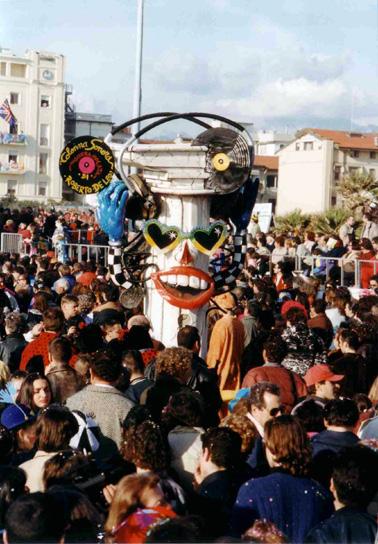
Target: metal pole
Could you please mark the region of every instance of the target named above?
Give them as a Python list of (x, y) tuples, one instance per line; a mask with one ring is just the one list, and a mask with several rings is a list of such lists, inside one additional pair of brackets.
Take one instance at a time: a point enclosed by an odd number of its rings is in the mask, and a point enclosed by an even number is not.
[[(144, 0), (137, 0), (137, 19), (136, 54), (136, 65), (135, 78), (134, 97), (133, 114), (133, 118), (141, 116), (142, 84), (142, 64), (143, 42), (143, 20)], [(134, 134), (140, 130), (140, 123), (134, 124)]]

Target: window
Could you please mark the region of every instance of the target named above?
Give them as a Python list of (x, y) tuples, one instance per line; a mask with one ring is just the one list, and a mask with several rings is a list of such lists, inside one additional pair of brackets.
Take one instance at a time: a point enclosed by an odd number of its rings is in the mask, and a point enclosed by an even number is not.
[(43, 146), (48, 146), (49, 144), (49, 125), (45, 124), (41, 124), (40, 127), (40, 145)]
[(334, 171), (334, 179), (335, 181), (339, 181), (340, 179), (341, 170), (341, 166), (335, 166)]
[(11, 63), (10, 69), (10, 73), (11, 77), (25, 78), (26, 72), (26, 65), (21, 64)]
[(295, 150), (298, 151), (300, 150), (300, 143), (297, 142), (295, 146)]
[(376, 159), (376, 153), (375, 151), (371, 151), (370, 154), (370, 159)]
[(7, 183), (7, 194), (13, 196), (17, 195), (16, 194), (17, 188), (17, 181), (12, 180), (8, 180)]
[(47, 174), (47, 168), (48, 154), (46, 153), (40, 153), (39, 158), (39, 173), (42, 174)]
[(331, 201), (331, 206), (336, 206), (337, 202), (337, 198), (336, 196), (332, 196)]
[(376, 177), (376, 173), (375, 169), (369, 169), (369, 174), (375, 181)]
[(11, 163), (16, 163), (17, 165), (18, 159), (18, 155), (13, 153), (8, 155), (8, 161), (11, 165)]
[(0, 62), (0, 74), (1, 76), (5, 76), (6, 74), (6, 62)]
[(38, 196), (46, 196), (47, 194), (47, 184), (45, 183), (39, 183), (38, 186)]
[(14, 92), (10, 92), (10, 104), (16, 105), (19, 104), (19, 93)]
[(354, 158), (358, 158), (360, 154), (359, 151), (353, 150), (352, 150), (350, 154), (350, 156)]
[(11, 124), (9, 130), (10, 134), (17, 135), (18, 133), (18, 124), (16, 123), (12, 125)]
[(41, 95), (40, 106), (42, 108), (50, 108), (50, 103), (51, 99), (50, 96), (45, 95)]
[(313, 142), (304, 142), (304, 150), (307, 151), (312, 151), (313, 149)]
[(276, 186), (276, 176), (274, 175), (268, 175), (266, 179), (266, 187), (269, 188), (275, 188)]

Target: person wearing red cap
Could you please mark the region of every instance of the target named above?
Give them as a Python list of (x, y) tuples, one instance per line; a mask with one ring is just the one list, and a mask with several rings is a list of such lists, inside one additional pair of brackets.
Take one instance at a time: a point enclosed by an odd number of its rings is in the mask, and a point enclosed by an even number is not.
[(323, 405), (324, 406), (330, 400), (337, 399), (339, 387), (339, 382), (344, 379), (344, 375), (333, 373), (330, 367), (325, 364), (316, 364), (306, 371), (304, 378), (309, 396), (300, 403), (295, 406), (292, 413), (295, 414), (296, 409), (305, 402), (309, 400), (314, 400)]

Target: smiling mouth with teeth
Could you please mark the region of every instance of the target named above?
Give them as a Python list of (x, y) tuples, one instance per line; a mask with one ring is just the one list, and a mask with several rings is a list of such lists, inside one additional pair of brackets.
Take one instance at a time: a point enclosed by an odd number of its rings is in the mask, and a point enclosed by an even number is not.
[(151, 278), (160, 295), (171, 305), (185, 309), (195, 309), (207, 303), (213, 295), (215, 287), (214, 280), (205, 272), (197, 268), (186, 266), (178, 266), (165, 271), (161, 271), (151, 274)]

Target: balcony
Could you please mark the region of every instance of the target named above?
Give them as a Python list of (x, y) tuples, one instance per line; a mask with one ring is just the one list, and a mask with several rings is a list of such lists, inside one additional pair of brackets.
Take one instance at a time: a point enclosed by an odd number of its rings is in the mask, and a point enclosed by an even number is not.
[(0, 145), (25, 145), (28, 143), (26, 135), (22, 133), (18, 134), (4, 133), (0, 132)]
[(1, 163), (0, 161), (0, 174), (15, 175), (23, 175), (25, 172), (25, 168), (23, 163), (16, 163), (13, 161), (9, 162), (11, 163)]

